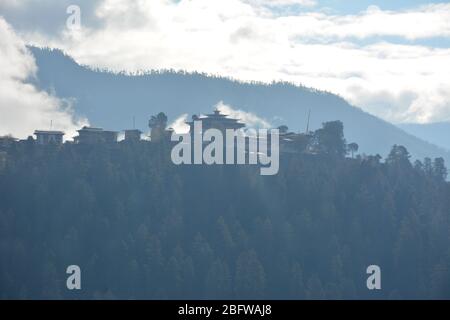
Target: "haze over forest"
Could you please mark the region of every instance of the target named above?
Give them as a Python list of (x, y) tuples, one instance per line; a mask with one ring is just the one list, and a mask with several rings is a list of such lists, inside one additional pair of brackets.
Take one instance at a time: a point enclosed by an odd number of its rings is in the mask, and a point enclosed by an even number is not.
[[(140, 1), (118, 0), (0, 0), (0, 299), (450, 299), (450, 139), (450, 5), (449, 1), (406, 0), (162, 0)], [(280, 133), (272, 135), (268, 146), (263, 135), (247, 137), (245, 148), (221, 144), (224, 130), (244, 127), (251, 128), (278, 128)], [(195, 129), (179, 143), (170, 140), (173, 132), (182, 133), (195, 126), (191, 119), (202, 123), (203, 140)], [(233, 158), (221, 163), (234, 150)]]

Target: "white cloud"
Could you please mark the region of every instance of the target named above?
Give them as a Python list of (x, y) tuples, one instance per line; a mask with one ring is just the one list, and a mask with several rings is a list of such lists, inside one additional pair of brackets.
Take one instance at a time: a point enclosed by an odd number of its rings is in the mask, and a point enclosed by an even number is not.
[[(268, 121), (260, 117), (253, 113), (233, 108), (232, 106), (223, 103), (223, 101), (219, 101), (214, 107), (224, 114), (232, 118), (237, 119), (241, 122), (246, 124), (247, 128), (271, 128), (272, 126)], [(174, 129), (177, 134), (185, 133), (189, 132), (189, 125), (185, 124), (188, 119), (188, 114), (186, 113), (181, 115), (177, 118), (170, 124), (166, 127)]]
[(244, 111), (239, 109), (234, 109), (232, 106), (225, 104), (221, 101), (214, 106), (222, 113), (232, 118), (240, 120), (240, 122), (245, 123), (248, 128), (255, 128), (253, 129), (262, 128), (270, 128), (271, 124), (266, 120), (260, 117), (253, 113)]
[(382, 10), (376, 6), (369, 6), (367, 10), (358, 14), (352, 15), (331, 15), (321, 12), (311, 12), (299, 15), (279, 18), (281, 23), (292, 28), (291, 35), (296, 35), (300, 37), (312, 39), (328, 39), (338, 38), (342, 39), (355, 38), (363, 39), (376, 36), (396, 36), (410, 40), (421, 39), (432, 37), (450, 37), (450, 4), (446, 3), (430, 4), (413, 9), (401, 11), (388, 11)]
[(304, 7), (312, 7), (317, 5), (317, 1), (313, 0), (247, 0), (245, 1), (253, 5), (262, 6), (274, 7), (285, 6), (298, 5)]
[(179, 134), (188, 133), (190, 128), (188, 127), (190, 126), (185, 123), (188, 119), (188, 114), (183, 114), (175, 120), (170, 125), (169, 123), (168, 128), (172, 128), (175, 132)]
[(3, 0), (0, 8), (15, 8), (22, 7), (24, 4), (25, 6), (26, 1), (22, 0)]
[[(241, 122), (246, 124), (247, 128), (268, 128), (272, 127), (269, 122), (253, 113), (244, 111), (239, 109), (234, 109), (232, 106), (225, 104), (221, 101), (214, 106), (214, 108), (218, 109), (221, 113), (235, 119), (237, 119)], [(168, 128), (172, 128), (176, 133), (180, 134), (189, 132), (189, 125), (185, 124), (188, 119), (188, 114), (183, 114), (175, 119), (172, 123), (168, 125)], [(200, 115), (200, 117), (204, 117), (204, 115)]]
[(53, 128), (59, 130), (64, 130), (69, 136), (75, 134), (75, 129), (83, 123), (74, 121), (67, 102), (61, 101), (56, 97), (44, 92), (37, 90), (33, 85), (28, 82), (29, 78), (34, 77), (36, 70), (36, 66), (33, 57), (28, 51), (23, 43), (16, 35), (4, 19), (0, 17), (0, 115), (0, 135), (12, 134), (14, 136), (20, 138), (24, 138), (33, 133), (35, 129), (48, 129), (52, 120), (53, 122)]
[[(92, 16), (87, 22), (82, 19), (83, 29), (77, 33), (63, 31), (56, 37), (22, 29), (24, 37), (30, 42), (64, 49), (80, 63), (119, 71), (124, 70), (134, 72), (144, 69), (179, 69), (219, 74), (243, 80), (257, 80), (261, 81), (286, 80), (333, 92), (341, 95), (352, 103), (382, 118), (396, 122), (410, 121), (427, 122), (439, 120), (450, 120), (449, 99), (450, 49), (421, 45), (410, 41), (437, 38), (450, 39), (450, 4), (446, 3), (426, 5), (403, 11), (386, 11), (373, 6), (358, 14), (350, 15), (333, 15), (317, 10), (313, 12), (279, 14), (267, 9), (260, 9), (268, 0), (212, 0), (178, 1), (160, 0), (146, 1), (101, 0), (88, 12)], [(310, 1), (282, 0), (271, 2), (275, 5), (288, 5), (294, 2), (305, 5)], [(403, 44), (393, 44), (387, 37), (398, 37)], [(83, 0), (79, 1), (82, 9), (82, 17), (87, 15)]]

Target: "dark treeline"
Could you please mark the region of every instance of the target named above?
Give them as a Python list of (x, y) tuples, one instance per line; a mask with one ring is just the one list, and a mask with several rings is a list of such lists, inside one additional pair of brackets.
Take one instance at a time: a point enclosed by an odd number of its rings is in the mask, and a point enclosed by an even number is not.
[[(281, 154), (280, 172), (274, 176), (261, 176), (257, 166), (174, 166), (170, 159), (170, 146), (164, 142), (154, 143), (147, 142), (92, 146), (68, 144), (59, 147), (15, 144), (3, 151), (0, 166), (0, 298), (123, 298), (127, 299), (220, 298), (318, 299), (325, 298), (450, 298), (450, 186), (446, 179), (447, 172), (442, 159), (411, 163), (407, 149), (395, 145), (385, 161), (378, 156), (352, 156), (358, 146), (345, 144), (342, 125), (336, 122), (326, 124), (306, 141), (298, 141), (298, 149), (310, 152)], [(380, 265), (382, 274), (382, 290), (369, 291), (366, 286), (366, 267), (373, 264)], [(66, 267), (73, 264), (81, 266), (82, 289), (77, 291), (66, 290)]]

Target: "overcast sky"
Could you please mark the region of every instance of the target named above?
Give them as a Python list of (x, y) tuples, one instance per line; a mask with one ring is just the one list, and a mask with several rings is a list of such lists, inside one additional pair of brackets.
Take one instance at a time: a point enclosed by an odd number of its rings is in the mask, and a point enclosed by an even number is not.
[[(169, 68), (208, 72), (245, 80), (286, 80), (339, 94), (355, 105), (390, 122), (422, 122), (450, 121), (450, 4), (446, 2), (431, 2), (415, 0), (385, 1), (281, 0), (153, 0), (149, 1), (109, 0), (0, 0), (0, 51), (3, 64), (9, 65), (12, 58), (16, 65), (9, 74), (0, 76), (2, 84), (13, 83), (19, 91), (24, 81), (34, 70), (33, 61), (22, 45), (31, 44), (61, 48), (81, 63), (91, 66), (130, 71)], [(66, 120), (80, 124), (70, 116), (70, 103), (41, 92), (33, 92), (42, 96), (44, 104), (50, 98), (54, 109), (66, 114)], [(81, 30), (70, 30), (66, 27), (67, 7), (74, 4), (81, 8)], [(0, 87), (0, 105), (5, 99), (5, 89)]]

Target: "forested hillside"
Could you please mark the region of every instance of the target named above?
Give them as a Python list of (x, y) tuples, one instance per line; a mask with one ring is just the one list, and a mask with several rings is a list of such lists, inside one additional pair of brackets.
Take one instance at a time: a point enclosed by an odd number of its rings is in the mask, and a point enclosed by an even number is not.
[[(326, 126), (315, 133), (316, 153), (281, 154), (279, 174), (272, 176), (260, 176), (258, 166), (174, 166), (170, 159), (170, 146), (165, 142), (123, 143), (93, 146), (68, 144), (59, 147), (15, 144), (2, 151), (4, 160), (0, 166), (0, 298), (147, 298), (259, 298), (282, 299), (341, 298), (450, 298), (450, 184), (445, 181), (446, 171), (441, 159), (410, 163), (408, 152), (402, 146), (395, 146), (384, 162), (377, 156), (351, 158), (346, 156), (345, 141), (338, 135), (327, 135)], [(80, 265), (82, 272), (82, 291), (66, 290), (66, 267), (73, 264)], [(369, 291), (366, 286), (366, 267), (373, 264), (380, 265), (382, 273), (382, 290)]]

